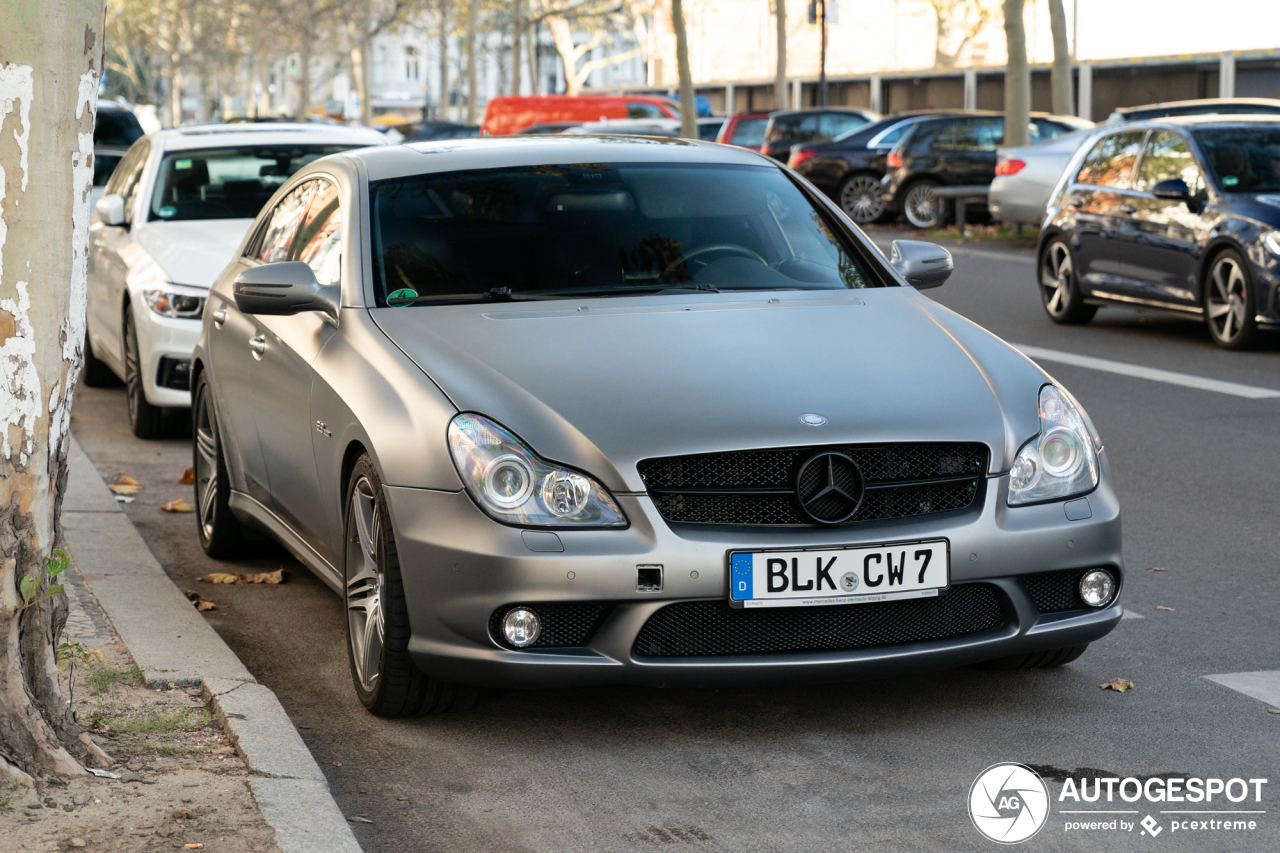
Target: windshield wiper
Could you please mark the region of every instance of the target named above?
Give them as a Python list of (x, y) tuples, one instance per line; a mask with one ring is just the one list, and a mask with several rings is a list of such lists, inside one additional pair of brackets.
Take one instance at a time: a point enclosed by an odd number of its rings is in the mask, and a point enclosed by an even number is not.
[(393, 307), (438, 302), (473, 302), (477, 301), (490, 302), (532, 301), (559, 298), (559, 297), (533, 293), (512, 292), (509, 287), (497, 287), (481, 293), (431, 294), (413, 297), (388, 300), (388, 304)]

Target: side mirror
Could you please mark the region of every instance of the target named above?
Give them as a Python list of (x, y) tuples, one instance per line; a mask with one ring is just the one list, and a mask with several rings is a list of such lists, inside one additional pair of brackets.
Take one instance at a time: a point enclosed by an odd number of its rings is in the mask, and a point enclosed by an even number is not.
[(237, 308), (243, 313), (261, 315), (291, 315), (312, 311), (321, 311), (336, 320), (340, 298), (340, 285), (319, 285), (311, 267), (306, 263), (295, 261), (264, 264), (245, 270), (236, 277), (233, 284), (233, 294)]
[(104, 224), (110, 226), (122, 226), (125, 222), (125, 201), (123, 197), (117, 194), (108, 194), (99, 198), (95, 205), (95, 209)]
[(1151, 191), (1154, 196), (1161, 199), (1178, 200), (1184, 200), (1190, 197), (1190, 188), (1183, 180), (1175, 178), (1158, 182), (1152, 186)]
[(891, 245), (890, 265), (909, 283), (919, 289), (933, 288), (942, 285), (948, 278), (954, 269), (953, 258), (946, 249), (938, 245), (922, 241), (904, 240), (894, 240)]

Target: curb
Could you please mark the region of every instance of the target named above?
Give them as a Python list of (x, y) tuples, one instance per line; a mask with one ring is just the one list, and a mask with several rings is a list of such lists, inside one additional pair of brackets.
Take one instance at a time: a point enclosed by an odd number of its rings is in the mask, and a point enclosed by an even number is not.
[(273, 692), (255, 680), (239, 659), (173, 583), (106, 486), (74, 437), (68, 453), (68, 481), (61, 514), (64, 537), (85, 581), (145, 676), (148, 687), (158, 688), (173, 684), (199, 687), (253, 775), (248, 781), (262, 814), (275, 831), (277, 843), (283, 853), (361, 853), (361, 849), (329, 790), (327, 780)]

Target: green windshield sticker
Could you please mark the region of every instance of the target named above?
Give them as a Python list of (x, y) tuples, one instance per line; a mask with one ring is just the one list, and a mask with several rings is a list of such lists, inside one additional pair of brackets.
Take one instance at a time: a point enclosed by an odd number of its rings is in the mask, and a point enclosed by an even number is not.
[(165, 218), (173, 217), (177, 212), (176, 206), (166, 205), (160, 208), (157, 212), (160, 217)]
[(1222, 180), (1225, 186), (1236, 186), (1239, 182), (1238, 177), (1231, 175), (1227, 176), (1224, 176)]
[(407, 288), (403, 288), (395, 291), (388, 295), (387, 299), (389, 303), (395, 300), (406, 300), (416, 298), (419, 294), (414, 290)]
[(187, 170), (192, 168), (193, 161), (189, 159), (175, 161), (174, 169), (179, 170)]

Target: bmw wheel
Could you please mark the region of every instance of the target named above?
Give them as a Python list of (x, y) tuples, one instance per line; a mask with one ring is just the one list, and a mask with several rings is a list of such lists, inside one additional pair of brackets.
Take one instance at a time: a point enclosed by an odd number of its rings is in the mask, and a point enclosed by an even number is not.
[(200, 545), (207, 555), (216, 559), (238, 556), (246, 550), (247, 542), (240, 524), (229, 508), (230, 483), (214, 412), (212, 394), (207, 375), (203, 372), (198, 379), (193, 402), (193, 466), (195, 474), (195, 508)]
[(1227, 349), (1242, 350), (1253, 348), (1257, 343), (1259, 332), (1257, 328), (1254, 291), (1246, 262), (1237, 251), (1228, 249), (1219, 254), (1212, 263), (1204, 286), (1206, 322), (1214, 342)]
[(349, 664), (355, 690), (363, 706), (378, 716), (400, 716), (462, 710), (474, 701), (477, 690), (432, 679), (416, 668), (408, 653), (410, 626), (397, 552), (379, 476), (367, 454), (360, 457), (353, 470), (347, 492), (344, 561), (344, 593), (346, 606)]
[(943, 201), (936, 194), (936, 184), (926, 181), (921, 181), (914, 184), (908, 189), (903, 201), (903, 215), (913, 227), (924, 230), (934, 229), (941, 226), (943, 218)]
[(141, 365), (136, 328), (131, 309), (126, 305), (123, 318), (123, 326), (125, 346), (125, 375), (126, 397), (131, 428), (136, 437), (147, 439), (162, 437), (166, 431), (166, 420), (162, 409), (151, 404), (146, 400), (141, 371)]
[(873, 223), (883, 215), (885, 208), (880, 180), (870, 175), (854, 175), (844, 182), (838, 193), (838, 202), (843, 211), (856, 223), (861, 224)]
[(1054, 322), (1062, 324), (1085, 324), (1095, 316), (1098, 307), (1085, 304), (1075, 271), (1073, 255), (1066, 241), (1061, 238), (1054, 238), (1046, 246), (1040, 260), (1040, 291), (1045, 311)]

